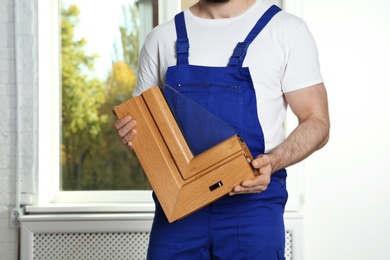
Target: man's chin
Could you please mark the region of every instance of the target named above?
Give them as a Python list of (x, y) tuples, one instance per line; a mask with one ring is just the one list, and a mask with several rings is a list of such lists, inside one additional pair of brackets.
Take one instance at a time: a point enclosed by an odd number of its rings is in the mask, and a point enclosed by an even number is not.
[(205, 0), (206, 2), (213, 3), (226, 3), (230, 1), (231, 0)]

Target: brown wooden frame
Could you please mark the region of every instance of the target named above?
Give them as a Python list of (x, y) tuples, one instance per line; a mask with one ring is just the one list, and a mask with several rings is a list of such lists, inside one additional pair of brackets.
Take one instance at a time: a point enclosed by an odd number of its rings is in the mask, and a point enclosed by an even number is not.
[(132, 140), (134, 150), (160, 203), (169, 222), (182, 218), (224, 196), (231, 191), (233, 187), (248, 179), (252, 179), (259, 173), (251, 167), (250, 163), (253, 159), (244, 141), (237, 135), (231, 137), (198, 155), (194, 156), (190, 150), (164, 98), (160, 88), (156, 86), (146, 91), (140, 96), (134, 97), (115, 107), (114, 111), (119, 119), (129, 114), (137, 121), (137, 136)]

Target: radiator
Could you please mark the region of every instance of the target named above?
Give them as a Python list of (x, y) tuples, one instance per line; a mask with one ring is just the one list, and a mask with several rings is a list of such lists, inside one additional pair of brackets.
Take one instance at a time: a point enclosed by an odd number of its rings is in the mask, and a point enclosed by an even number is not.
[[(92, 215), (84, 214), (82, 215), (46, 215), (24, 216), (21, 220), (21, 260), (132, 260), (145, 259), (149, 238), (149, 231), (151, 226), (153, 214), (96, 214)], [(303, 260), (301, 218), (286, 218), (286, 243), (285, 252), (286, 260)]]

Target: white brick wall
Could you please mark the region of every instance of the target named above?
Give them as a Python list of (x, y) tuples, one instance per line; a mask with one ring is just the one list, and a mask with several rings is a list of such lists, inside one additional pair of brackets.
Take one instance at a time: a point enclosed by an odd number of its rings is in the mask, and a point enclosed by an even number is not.
[[(18, 260), (19, 229), (10, 227), (10, 210), (15, 207), (17, 202), (16, 189), (18, 170), (23, 178), (20, 187), (20, 192), (26, 194), (33, 194), (34, 164), (36, 150), (37, 128), (38, 81), (37, 60), (37, 24), (36, 19), (37, 11), (37, 0), (0, 0), (0, 259), (9, 260)], [(23, 145), (17, 148), (18, 138)], [(19, 117), (19, 129), (17, 125), (17, 117)], [(21, 205), (26, 202), (20, 201)], [(16, 162), (19, 157), (19, 163)]]
[(13, 229), (9, 227), (9, 210), (15, 206), (16, 182), (15, 176), (16, 170), (16, 123), (15, 119), (16, 115), (16, 104), (15, 65), (14, 26), (14, 5), (13, 0), (0, 0), (0, 120), (0, 213), (0, 253), (1, 259), (5, 259), (10, 260), (17, 259), (18, 239), (18, 229)]

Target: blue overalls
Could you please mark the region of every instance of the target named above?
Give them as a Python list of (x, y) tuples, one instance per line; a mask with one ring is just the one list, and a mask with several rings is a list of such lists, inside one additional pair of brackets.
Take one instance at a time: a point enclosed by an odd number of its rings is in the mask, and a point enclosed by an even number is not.
[[(284, 259), (285, 234), (283, 216), (285, 204), (288, 197), (285, 184), (286, 174), (285, 169), (273, 174), (267, 190), (261, 193), (244, 195), (226, 196), (186, 217), (172, 223), (168, 222), (160, 205), (155, 196), (156, 210), (150, 238), (148, 253), (148, 259), (229, 259), (250, 259), (269, 260)], [(183, 12), (175, 17), (177, 37), (176, 47), (177, 59), (177, 65), (168, 68), (166, 79), (166, 84), (192, 100), (236, 129), (237, 133), (244, 138), (254, 157), (264, 153), (264, 138), (262, 129), (257, 115), (256, 96), (249, 69), (242, 66), (249, 45), (280, 9), (276, 6), (272, 6), (262, 16), (244, 41), (237, 44), (227, 67), (209, 67), (188, 65), (189, 47)], [(185, 107), (178, 106), (175, 112), (179, 117), (191, 119), (185, 112)], [(197, 140), (196, 132), (191, 132), (191, 129), (183, 129), (188, 132), (188, 141)], [(200, 151), (205, 147), (194, 147)]]

